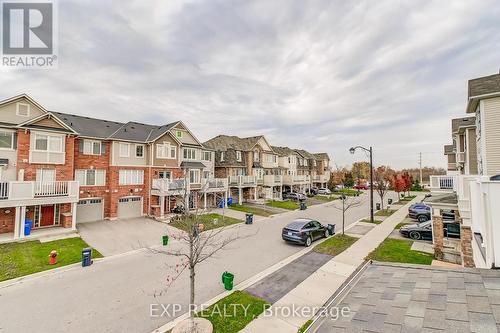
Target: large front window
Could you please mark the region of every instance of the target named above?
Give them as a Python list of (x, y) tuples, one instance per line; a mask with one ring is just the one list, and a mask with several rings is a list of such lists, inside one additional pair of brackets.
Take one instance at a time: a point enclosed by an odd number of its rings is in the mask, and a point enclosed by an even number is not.
[(80, 186), (105, 186), (105, 178), (106, 172), (105, 170), (89, 169), (81, 169), (79, 170), (75, 170), (75, 180), (80, 182)]
[(54, 136), (42, 134), (36, 134), (35, 137), (35, 150), (39, 151), (58, 152), (62, 152), (62, 148), (63, 138), (60, 136)]
[(200, 170), (196, 169), (192, 170), (190, 170), (189, 173), (190, 179), (190, 183), (199, 184), (201, 182), (200, 179)]
[(14, 149), (14, 132), (2, 131), (0, 131), (0, 149)]
[(120, 170), (119, 173), (119, 185), (142, 185), (144, 182), (144, 171), (142, 170)]
[(186, 160), (195, 160), (196, 158), (196, 149), (190, 148), (184, 148), (183, 151), (183, 158)]

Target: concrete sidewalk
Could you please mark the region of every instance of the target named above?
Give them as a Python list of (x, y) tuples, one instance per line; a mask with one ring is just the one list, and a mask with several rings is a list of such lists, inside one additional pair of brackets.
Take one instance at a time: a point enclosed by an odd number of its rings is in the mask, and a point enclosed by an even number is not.
[(241, 331), (249, 333), (271, 332), (282, 333), (295, 333), (307, 320), (312, 318), (313, 313), (305, 314), (300, 311), (294, 315), (289, 315), (289, 309), (318, 308), (324, 305), (327, 301), (348, 278), (364, 261), (366, 256), (385, 240), (394, 229), (407, 215), (407, 209), (410, 204), (421, 200), (424, 196), (418, 196), (414, 199), (367, 233), (345, 251), (325, 264), (274, 304), (267, 313), (272, 313), (272, 315), (261, 315)]

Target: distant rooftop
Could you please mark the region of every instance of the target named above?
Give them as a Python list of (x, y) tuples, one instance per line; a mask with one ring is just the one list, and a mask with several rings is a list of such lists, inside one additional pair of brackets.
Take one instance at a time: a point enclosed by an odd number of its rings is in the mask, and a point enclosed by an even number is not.
[(461, 127), (464, 127), (475, 126), (476, 117), (474, 116), (467, 116), (469, 117), (464, 117), (452, 119), (452, 133), (454, 133), (458, 132)]
[(471, 98), (471, 97), (485, 95), (495, 93), (500, 93), (500, 74), (496, 74), (469, 80), (468, 85), (468, 97)]

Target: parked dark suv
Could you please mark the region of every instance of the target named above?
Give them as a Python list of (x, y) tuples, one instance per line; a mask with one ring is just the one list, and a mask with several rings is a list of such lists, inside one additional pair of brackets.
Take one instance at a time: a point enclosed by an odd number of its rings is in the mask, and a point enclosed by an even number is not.
[(325, 237), (325, 238), (329, 236), (329, 232), (327, 227), (315, 220), (305, 218), (301, 218), (295, 220), (282, 229), (282, 239), (286, 241), (305, 245), (306, 246), (310, 246), (314, 240)]
[(431, 219), (431, 207), (425, 204), (420, 202), (421, 203), (416, 203), (411, 205), (408, 210), (409, 212), (409, 217), (410, 217), (419, 221), (419, 222), (423, 222), (428, 221)]

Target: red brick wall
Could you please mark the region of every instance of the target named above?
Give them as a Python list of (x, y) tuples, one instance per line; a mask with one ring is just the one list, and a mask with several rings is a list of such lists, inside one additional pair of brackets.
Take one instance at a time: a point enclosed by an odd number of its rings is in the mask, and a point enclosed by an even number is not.
[[(0, 234), (5, 233), (13, 232), (14, 230), (15, 210), (15, 208), (4, 208), (0, 209)], [(5, 211), (10, 211), (9, 213), (5, 213)]]
[[(109, 197), (109, 201), (110, 205), (109, 210), (109, 218), (116, 218), (118, 213), (118, 202), (119, 198), (127, 196), (141, 196), (143, 199), (143, 213), (148, 215), (150, 182), (149, 173), (149, 167), (134, 167), (114, 166), (110, 166), (107, 178), (108, 178), (110, 190)], [(126, 170), (144, 170), (144, 185), (119, 185), (119, 169)]]
[(18, 130), (17, 168), (17, 173), (20, 169), (24, 169), (24, 180), (29, 181), (36, 180), (36, 169), (56, 169), (56, 180), (74, 180), (74, 152), (75, 136), (67, 136), (65, 139), (65, 164), (30, 164), (29, 161), (30, 139), (31, 134), (29, 130)]

